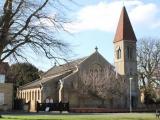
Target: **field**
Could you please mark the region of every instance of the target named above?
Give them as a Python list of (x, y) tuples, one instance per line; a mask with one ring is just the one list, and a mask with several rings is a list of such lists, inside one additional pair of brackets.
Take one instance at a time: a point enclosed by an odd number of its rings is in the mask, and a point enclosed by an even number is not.
[(156, 120), (155, 114), (151, 113), (110, 113), (112, 114), (108, 113), (104, 113), (106, 114), (87, 114), (89, 115), (81, 114), (70, 114), (54, 115), (56, 114), (50, 115), (37, 115), (33, 114), (25, 115), (2, 115), (2, 119), (1, 117), (0, 120)]

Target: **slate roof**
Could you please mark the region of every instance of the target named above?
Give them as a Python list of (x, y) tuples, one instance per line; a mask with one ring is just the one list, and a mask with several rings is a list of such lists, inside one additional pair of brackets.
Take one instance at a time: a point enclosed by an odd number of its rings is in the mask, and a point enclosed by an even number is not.
[(50, 69), (45, 73), (44, 72), (43, 77), (45, 77), (55, 75), (59, 73), (71, 70), (75, 70), (77, 65), (78, 65), (88, 57), (83, 57), (85, 58), (81, 58), (67, 63), (62, 65), (56, 66), (55, 66)]
[(129, 18), (125, 7), (123, 7), (121, 13), (117, 28), (115, 36), (113, 43), (114, 41), (114, 43), (119, 41), (126, 40), (133, 42), (136, 42), (137, 40), (133, 29)]
[(59, 66), (55, 66), (50, 69), (45, 73), (43, 74), (42, 78), (36, 80), (24, 85), (19, 87), (19, 89), (26, 89), (36, 87), (40, 87), (40, 85), (45, 83), (49, 81), (55, 79), (53, 80), (58, 80), (63, 78), (66, 77), (72, 73), (73, 73), (74, 70), (76, 70), (76, 66), (77, 66), (87, 58), (88, 57), (83, 57), (85, 58), (78, 59), (67, 63)]
[(73, 72), (71, 71), (67, 71), (67, 72), (56, 74), (58, 75), (49, 76), (51, 77), (46, 77), (39, 79), (36, 80), (24, 85), (19, 87), (19, 89), (25, 89), (39, 87), (47, 82), (51, 80), (58, 80), (56, 82), (60, 79), (61, 79), (71, 74)]

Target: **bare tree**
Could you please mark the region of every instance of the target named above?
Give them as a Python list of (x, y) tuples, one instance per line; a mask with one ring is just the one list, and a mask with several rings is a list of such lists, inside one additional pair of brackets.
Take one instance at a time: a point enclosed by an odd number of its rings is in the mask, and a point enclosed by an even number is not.
[(64, 30), (63, 25), (65, 23), (69, 21), (66, 19), (62, 9), (65, 6), (59, 1), (61, 0), (4, 0), (4, 2), (1, 2), (1, 7), (0, 11), (2, 11), (0, 14), (1, 14), (0, 23), (0, 62), (4, 61), (6, 58), (11, 57), (16, 59), (14, 60), (18, 60), (20, 58), (26, 59), (26, 56), (24, 54), (26, 49), (30, 49), (31, 50), (35, 53), (39, 55), (40, 54), (44, 54), (47, 58), (51, 59), (52, 58), (57, 59), (55, 58), (60, 58), (62, 57), (58, 55), (62, 53), (64, 53), (67, 49), (68, 51), (68, 44), (58, 39), (57, 38), (56, 33), (62, 30)]
[(159, 39), (147, 38), (142, 38), (138, 44), (137, 53), (138, 73), (140, 82), (145, 90), (146, 89), (149, 87), (153, 87), (153, 85), (160, 84), (160, 73), (159, 75), (160, 69), (160, 41)]
[(106, 99), (115, 97), (116, 96), (122, 96), (124, 92), (125, 89), (126, 91), (125, 87), (127, 87), (127, 84), (121, 76), (117, 74), (116, 76), (116, 73), (111, 65), (107, 66), (104, 68), (97, 64), (96, 64), (88, 71), (83, 71), (80, 76), (81, 76), (81, 78), (80, 89), (79, 89), (81, 93), (85, 94), (90, 93), (102, 99)]

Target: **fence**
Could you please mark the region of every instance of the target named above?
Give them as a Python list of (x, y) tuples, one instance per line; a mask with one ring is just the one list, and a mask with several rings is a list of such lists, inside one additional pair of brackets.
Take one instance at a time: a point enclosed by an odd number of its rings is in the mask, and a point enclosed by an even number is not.
[(23, 99), (15, 99), (14, 101), (14, 105), (13, 109), (16, 110), (23, 110)]
[[(126, 113), (130, 112), (130, 109), (128, 108), (70, 108), (70, 112), (77, 113)], [(146, 105), (142, 104), (144, 105), (138, 108), (134, 108), (133, 107), (132, 112), (151, 112), (155, 113), (157, 109), (160, 113), (160, 104), (154, 104)]]
[(69, 111), (69, 103), (60, 103), (62, 102), (58, 103), (38, 103), (37, 101), (37, 112), (42, 111), (46, 111), (46, 108), (49, 108), (49, 111), (61, 111), (59, 112), (65, 111)]

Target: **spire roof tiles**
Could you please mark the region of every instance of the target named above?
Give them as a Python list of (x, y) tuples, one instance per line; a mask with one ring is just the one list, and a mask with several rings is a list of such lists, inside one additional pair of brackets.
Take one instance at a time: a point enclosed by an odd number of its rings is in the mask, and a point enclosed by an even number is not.
[(123, 41), (121, 40), (126, 40), (134, 42), (138, 41), (137, 40), (134, 32), (130, 21), (125, 7), (123, 7), (121, 13), (117, 28), (114, 40), (114, 42)]

